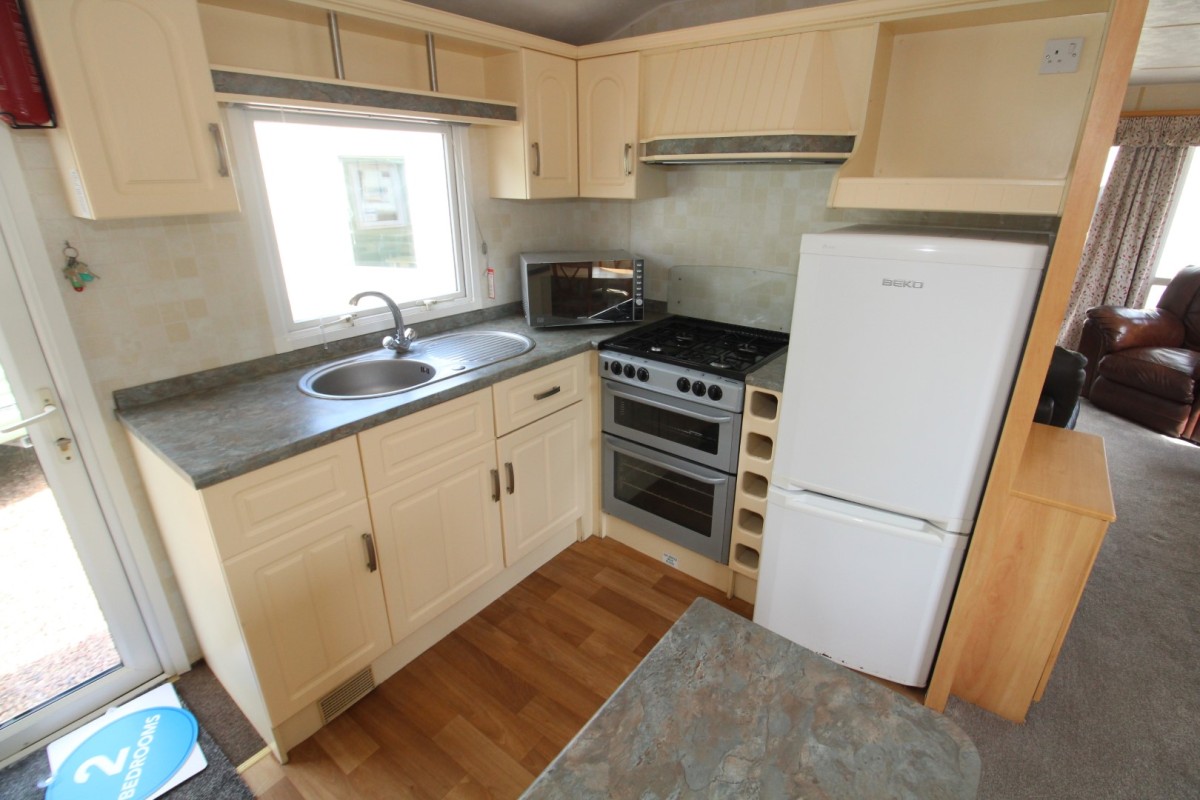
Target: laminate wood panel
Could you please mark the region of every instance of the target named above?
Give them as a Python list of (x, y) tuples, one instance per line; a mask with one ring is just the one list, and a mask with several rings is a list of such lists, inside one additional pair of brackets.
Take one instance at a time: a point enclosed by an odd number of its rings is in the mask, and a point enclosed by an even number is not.
[(289, 763), (281, 766), (269, 755), (244, 772), (257, 796), (281, 800), (381, 798), (516, 798), (582, 727), (694, 598), (706, 596), (749, 618), (753, 607), (740, 600), (727, 601), (723, 594), (613, 540), (592, 537), (569, 548), (377, 688), (316, 735), (291, 750)]

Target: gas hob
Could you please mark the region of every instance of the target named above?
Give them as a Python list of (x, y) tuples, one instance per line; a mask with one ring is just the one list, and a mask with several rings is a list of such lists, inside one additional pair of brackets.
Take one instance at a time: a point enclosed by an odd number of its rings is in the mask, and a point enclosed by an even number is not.
[(787, 345), (788, 334), (693, 318), (674, 316), (617, 336), (600, 343), (602, 377), (626, 381), (653, 390), (706, 405), (733, 410), (741, 409), (745, 375), (779, 355)]

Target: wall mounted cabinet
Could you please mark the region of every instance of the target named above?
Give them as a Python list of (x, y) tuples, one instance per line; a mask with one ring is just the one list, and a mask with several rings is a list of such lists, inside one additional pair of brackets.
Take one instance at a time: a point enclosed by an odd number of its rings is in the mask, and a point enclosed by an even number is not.
[(511, 199), (540, 199), (578, 196), (577, 101), (575, 60), (531, 50), (487, 58), (486, 85), (488, 95), (517, 103), (520, 125), (489, 129), (489, 183), (492, 196)]
[(631, 199), (661, 195), (665, 189), (662, 171), (641, 164), (638, 158), (641, 54), (635, 52), (578, 61), (579, 123), (579, 193), (580, 197)]
[(36, 0), (27, 4), (61, 127), (49, 132), (73, 214), (90, 219), (104, 219), (227, 212), (238, 209), (195, 3), (190, 0)]

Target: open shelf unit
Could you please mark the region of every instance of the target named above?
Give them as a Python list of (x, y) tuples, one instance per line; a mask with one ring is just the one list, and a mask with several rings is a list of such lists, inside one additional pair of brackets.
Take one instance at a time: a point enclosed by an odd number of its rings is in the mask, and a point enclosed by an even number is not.
[[(200, 0), (199, 9), (204, 41), (221, 100), (248, 101), (261, 97), (267, 102), (320, 107), (353, 106), (415, 112), (433, 118), (502, 123), (516, 122), (515, 98), (489, 97), (485, 79), (488, 60), (517, 51), (514, 47), (424, 30), (419, 24), (397, 16), (337, 13), (331, 21), (331, 8), (288, 0)], [(335, 50), (340, 55), (343, 77), (337, 77)], [(428, 102), (433, 98), (448, 101), (446, 106)]]
[(782, 397), (780, 393), (763, 388), (748, 386), (745, 401), (729, 560), (728, 565), (734, 571), (754, 580), (758, 580), (767, 497), (774, 457)]
[[(829, 205), (837, 207), (1059, 215), (1081, 131), (1103, 38), (1107, 6), (1084, 0), (1069, 4), (1052, 2), (897, 21), (881, 25), (864, 129), (853, 154), (844, 164), (832, 186)], [(1041, 74), (1040, 69), (1048, 40), (1083, 38), (1078, 70), (1068, 73)]]

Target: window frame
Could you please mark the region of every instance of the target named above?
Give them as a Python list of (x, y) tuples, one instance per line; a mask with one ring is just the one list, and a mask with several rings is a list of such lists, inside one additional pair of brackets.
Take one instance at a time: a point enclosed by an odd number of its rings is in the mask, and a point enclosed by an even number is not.
[(483, 308), (479, 264), (480, 244), (471, 203), (469, 149), (466, 125), (442, 121), (251, 104), (228, 104), (223, 109), (229, 131), (238, 189), (253, 238), (256, 266), (274, 338), (276, 354), (393, 328), (395, 324), (387, 307), (351, 307), (347, 300), (344, 311), (317, 320), (294, 322), (253, 127), (256, 119), (286, 119), (290, 114), (298, 121), (357, 124), (389, 128), (442, 130), (447, 136), (451, 226), (456, 241), (455, 255), (463, 290), (462, 297), (429, 299), (420, 304), (401, 304), (406, 326)]

